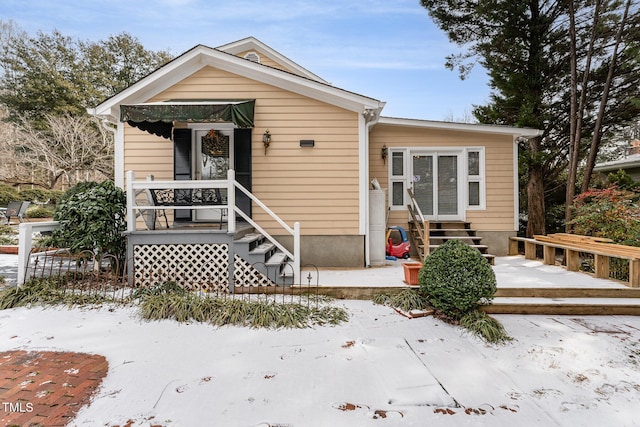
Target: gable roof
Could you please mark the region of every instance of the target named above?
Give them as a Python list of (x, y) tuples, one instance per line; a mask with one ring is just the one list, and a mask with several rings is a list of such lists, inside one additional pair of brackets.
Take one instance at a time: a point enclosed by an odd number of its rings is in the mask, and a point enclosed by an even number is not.
[[(142, 79), (93, 108), (88, 110), (90, 114), (108, 119), (113, 122), (117, 122), (119, 115), (119, 107), (123, 104), (139, 104), (145, 102), (205, 67), (209, 66), (289, 91), (355, 112), (361, 113), (372, 110), (379, 114), (385, 104), (384, 102), (335, 87), (323, 82), (271, 67), (238, 57), (233, 54), (202, 45), (197, 45)], [(250, 43), (256, 43), (254, 38)]]
[(286, 68), (290, 70), (295, 74), (326, 84), (330, 84), (330, 83), (286, 57), (277, 51), (273, 49), (254, 37), (249, 37), (230, 43), (216, 47), (215, 49), (235, 55), (247, 51), (254, 51), (267, 57)]

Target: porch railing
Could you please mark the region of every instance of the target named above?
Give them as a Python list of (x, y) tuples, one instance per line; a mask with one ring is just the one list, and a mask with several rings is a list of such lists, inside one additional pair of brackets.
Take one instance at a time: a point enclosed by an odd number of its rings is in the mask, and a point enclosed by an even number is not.
[(56, 221), (47, 221), (49, 222), (29, 223), (21, 223), (19, 226), (18, 264), (17, 279), (17, 285), (20, 286), (24, 284), (31, 277), (33, 272), (29, 262), (33, 247), (33, 238), (34, 234), (39, 234), (45, 232), (51, 232), (59, 227), (59, 223)]
[[(236, 216), (240, 216), (285, 254), (291, 260), (294, 276), (294, 283), (299, 284), (300, 280), (300, 255), (301, 251), (300, 236), (300, 225), (297, 221), (292, 227), (287, 224), (253, 194), (235, 180), (235, 170), (229, 170), (227, 174), (227, 180), (182, 180), (178, 181), (170, 180), (136, 180), (134, 171), (128, 171), (126, 175), (127, 179), (126, 189), (127, 199), (127, 216), (128, 232), (136, 232), (136, 212), (142, 212), (146, 210), (199, 210), (210, 209), (227, 211), (226, 219), (228, 233), (236, 233)], [(198, 204), (180, 203), (164, 201), (162, 205), (156, 205), (147, 197), (147, 203), (140, 204), (135, 195), (143, 192), (157, 190), (181, 190), (194, 192), (205, 190), (226, 189), (227, 196), (226, 201), (222, 198), (211, 202), (204, 198)], [(236, 203), (236, 188), (244, 194), (274, 220), (285, 232), (293, 237), (293, 253), (285, 247), (267, 232), (241, 209)]]

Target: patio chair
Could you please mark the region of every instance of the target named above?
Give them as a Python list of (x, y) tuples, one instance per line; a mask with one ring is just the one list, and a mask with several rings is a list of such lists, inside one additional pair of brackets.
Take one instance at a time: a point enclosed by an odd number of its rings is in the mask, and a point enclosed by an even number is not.
[[(167, 229), (168, 227), (169, 229), (168, 220), (164, 211), (164, 210), (149, 209), (139, 208), (136, 213), (136, 218), (141, 216), (148, 230), (155, 230), (157, 227), (157, 222), (159, 218), (163, 218)], [(152, 206), (156, 206), (156, 203), (154, 203), (154, 199), (152, 191), (148, 190), (140, 190), (136, 192), (136, 197), (144, 194), (147, 205)]]
[(6, 220), (6, 223), (9, 224), (11, 223), (11, 218), (13, 217), (17, 218), (20, 223), (23, 219), (26, 213), (26, 211), (30, 204), (30, 202), (13, 201), (8, 204), (6, 210), (3, 212)]

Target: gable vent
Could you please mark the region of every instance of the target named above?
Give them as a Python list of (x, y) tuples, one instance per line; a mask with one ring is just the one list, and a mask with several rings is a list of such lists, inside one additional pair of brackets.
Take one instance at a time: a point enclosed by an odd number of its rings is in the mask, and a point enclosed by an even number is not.
[(260, 56), (255, 52), (248, 52), (244, 57), (244, 58), (257, 63), (260, 63)]

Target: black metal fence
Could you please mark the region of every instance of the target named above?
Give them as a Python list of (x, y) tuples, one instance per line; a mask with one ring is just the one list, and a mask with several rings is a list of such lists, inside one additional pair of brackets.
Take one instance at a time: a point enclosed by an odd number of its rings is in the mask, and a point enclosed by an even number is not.
[[(150, 271), (144, 276), (149, 278), (142, 284), (135, 284), (126, 267), (133, 264), (109, 254), (97, 256), (92, 252), (86, 251), (74, 254), (64, 249), (46, 251), (31, 251), (27, 268), (27, 281), (37, 279), (54, 279), (64, 292), (71, 292), (79, 296), (101, 296), (109, 300), (119, 302), (131, 301), (143, 292), (138, 291), (162, 288), (178, 287), (203, 297), (230, 298), (248, 300), (269, 300), (275, 302), (309, 304), (314, 300), (317, 304), (319, 291), (319, 269), (311, 264), (301, 268), (302, 277), (299, 284), (292, 284), (298, 281), (293, 276), (293, 268), (287, 265), (283, 267), (265, 266), (267, 273), (256, 276), (257, 269), (250, 271), (246, 269), (236, 269), (232, 282), (222, 274), (217, 276), (187, 277), (184, 273), (168, 271)], [(268, 269), (280, 269), (271, 273)]]

